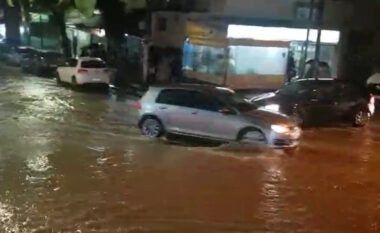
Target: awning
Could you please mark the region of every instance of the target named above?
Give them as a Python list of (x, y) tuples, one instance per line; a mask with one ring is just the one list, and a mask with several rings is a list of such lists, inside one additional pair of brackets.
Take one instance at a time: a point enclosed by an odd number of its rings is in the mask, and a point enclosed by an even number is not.
[(227, 25), (219, 23), (198, 22), (196, 21), (188, 20), (186, 28), (187, 36), (191, 43), (192, 44), (211, 46), (218, 47), (223, 47), (227, 45), (227, 29), (228, 29)]

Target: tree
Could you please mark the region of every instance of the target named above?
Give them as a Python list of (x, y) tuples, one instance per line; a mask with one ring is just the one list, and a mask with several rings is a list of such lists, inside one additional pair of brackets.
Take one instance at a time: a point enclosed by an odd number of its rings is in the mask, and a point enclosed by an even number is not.
[(66, 23), (65, 16), (67, 11), (75, 9), (79, 10), (84, 16), (91, 17), (95, 8), (96, 0), (31, 0), (32, 8), (42, 11), (47, 11), (52, 13), (52, 22), (59, 28), (62, 50), (63, 48), (64, 53), (67, 57), (71, 57), (71, 50), (70, 41), (68, 38), (66, 31)]
[(102, 13), (107, 39), (109, 43), (109, 48), (112, 50), (117, 51), (124, 36), (125, 30), (124, 23), (126, 18), (125, 5), (119, 0), (97, 0), (97, 6)]

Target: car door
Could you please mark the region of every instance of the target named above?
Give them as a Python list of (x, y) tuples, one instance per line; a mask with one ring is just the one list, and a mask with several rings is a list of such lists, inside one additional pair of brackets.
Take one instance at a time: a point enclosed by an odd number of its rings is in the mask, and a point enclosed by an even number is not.
[(230, 140), (236, 137), (236, 131), (239, 126), (236, 124), (237, 112), (224, 103), (213, 95), (205, 92), (196, 91), (192, 93), (192, 108), (195, 110), (192, 112), (193, 120), (196, 124), (193, 124), (193, 129), (195, 133), (203, 137), (214, 139)]
[(195, 120), (193, 116), (197, 111), (191, 108), (190, 109), (191, 92), (186, 90), (180, 89), (166, 89), (161, 91), (156, 100), (156, 102), (153, 112), (157, 115), (164, 125), (165, 129), (171, 133), (186, 134), (194, 135), (196, 133), (193, 125), (196, 124)]
[(334, 83), (330, 82), (325, 82), (327, 83), (322, 83), (316, 84), (308, 91), (307, 96), (307, 103), (306, 108), (307, 114), (311, 124), (327, 124), (337, 119), (337, 108), (336, 110), (337, 104), (335, 97), (334, 89), (335, 87)]
[(339, 83), (336, 87), (335, 91), (336, 101), (335, 111), (336, 111), (338, 120), (339, 119), (348, 119), (353, 115), (355, 110), (359, 107), (369, 108), (368, 107), (369, 99), (366, 99), (362, 89), (359, 88), (345, 83)]

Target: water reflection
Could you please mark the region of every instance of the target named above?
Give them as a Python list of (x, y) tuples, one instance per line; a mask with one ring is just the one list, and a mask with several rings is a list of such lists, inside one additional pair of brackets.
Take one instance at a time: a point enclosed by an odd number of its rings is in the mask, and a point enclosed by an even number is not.
[(68, 88), (57, 87), (51, 80), (42, 80), (30, 77), (8, 80), (0, 83), (8, 86), (0, 92), (0, 232), (10, 233), (51, 232), (182, 232), (285, 232), (362, 233), (379, 231), (380, 182), (379, 158), (380, 116), (366, 129), (312, 129), (306, 131), (299, 150), (290, 155), (279, 151), (230, 145), (225, 147), (180, 143), (168, 143), (164, 140), (150, 141), (142, 137), (132, 123), (133, 115), (127, 106), (128, 98), (113, 100), (103, 94), (76, 92)]

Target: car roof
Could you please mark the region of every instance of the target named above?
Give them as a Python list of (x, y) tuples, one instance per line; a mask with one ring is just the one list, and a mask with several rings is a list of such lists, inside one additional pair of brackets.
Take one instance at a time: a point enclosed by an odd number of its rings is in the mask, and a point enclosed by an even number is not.
[(80, 57), (79, 56), (78, 61), (104, 61), (100, 58), (96, 57)]
[(338, 80), (331, 78), (319, 78), (317, 79), (298, 79), (292, 82), (292, 83), (303, 82), (301, 83), (310, 82), (334, 82)]
[(232, 93), (236, 93), (233, 90), (227, 87), (211, 85), (203, 84), (174, 84), (170, 85), (158, 85), (152, 86), (152, 88), (156, 88), (164, 90), (164, 89), (168, 89), (187, 90), (194, 90), (208, 92), (223, 91)]

